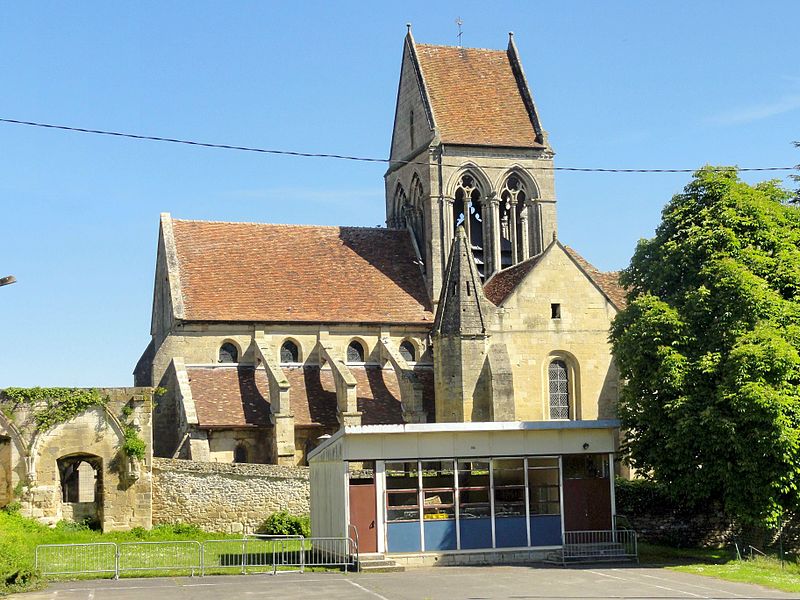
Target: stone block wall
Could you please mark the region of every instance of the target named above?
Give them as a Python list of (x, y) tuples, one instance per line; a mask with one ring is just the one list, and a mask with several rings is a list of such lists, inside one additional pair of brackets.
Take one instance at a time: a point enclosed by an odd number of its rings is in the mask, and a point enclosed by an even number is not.
[[(7, 413), (0, 420), (0, 440), (8, 440), (0, 445), (0, 486), (5, 488), (5, 493), (0, 493), (0, 501), (9, 502), (15, 499), (20, 502), (22, 514), (51, 525), (61, 520), (90, 519), (97, 522), (104, 531), (125, 530), (137, 526), (147, 528), (151, 527), (151, 489), (150, 462), (152, 441), (151, 412), (153, 390), (149, 388), (102, 388), (97, 390), (106, 400), (105, 405), (95, 405), (67, 420), (40, 431), (33, 416), (40, 407), (27, 405), (15, 406), (0, 393), (0, 400)], [(82, 465), (89, 470), (84, 479), (84, 489), (93, 491), (87, 496), (92, 502), (67, 501), (64, 488), (69, 468), (77, 468), (81, 472)], [(134, 426), (145, 445), (144, 460), (127, 457), (123, 450), (125, 426)]]
[(307, 467), (249, 464), (233, 464), (153, 458), (153, 525), (179, 522), (197, 525), (205, 530), (229, 533), (252, 532), (272, 513), (284, 510), (292, 514), (299, 515), (309, 514), (309, 471)]

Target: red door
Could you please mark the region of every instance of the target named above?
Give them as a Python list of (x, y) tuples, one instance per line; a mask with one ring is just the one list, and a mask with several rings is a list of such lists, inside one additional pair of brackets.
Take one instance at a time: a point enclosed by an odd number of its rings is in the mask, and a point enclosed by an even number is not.
[(567, 531), (611, 530), (611, 507), (610, 482), (608, 478), (595, 478), (593, 479), (569, 479), (564, 481), (564, 527)]
[(349, 498), (350, 524), (357, 530), (359, 547), (359, 553), (377, 552), (376, 495), (375, 483), (371, 481), (366, 483), (352, 482), (349, 486)]

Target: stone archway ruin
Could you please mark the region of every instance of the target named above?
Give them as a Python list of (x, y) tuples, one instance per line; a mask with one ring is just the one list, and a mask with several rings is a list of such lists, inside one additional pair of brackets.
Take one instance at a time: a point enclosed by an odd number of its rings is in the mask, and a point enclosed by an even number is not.
[(59, 457), (56, 462), (59, 475), (62, 519), (79, 523), (85, 523), (94, 527), (99, 526), (103, 519), (103, 458), (94, 454), (78, 453)]

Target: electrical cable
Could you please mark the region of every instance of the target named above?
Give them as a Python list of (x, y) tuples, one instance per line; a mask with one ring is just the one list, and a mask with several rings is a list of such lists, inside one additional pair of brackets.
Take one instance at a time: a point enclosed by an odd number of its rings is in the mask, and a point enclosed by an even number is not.
[[(5, 118), (0, 118), (0, 123), (12, 124), (82, 133), (187, 145), (209, 148), (308, 158), (323, 158), (362, 162), (392, 164), (410, 164), (428, 166), (439, 164), (420, 161), (407, 161), (327, 153), (317, 153), (287, 150), (272, 149), (226, 144), (213, 143), (159, 136), (154, 136), (113, 131), (75, 127)], [(539, 166), (530, 168), (534, 170), (579, 172), (616, 173), (694, 173), (698, 169), (676, 168), (593, 168), (589, 167)], [(710, 167), (719, 170), (735, 170), (739, 172), (768, 171), (793, 171), (798, 167)], [(507, 170), (507, 167), (498, 167), (486, 166), (482, 168)], [(447, 167), (460, 167), (464, 165), (441, 164)]]

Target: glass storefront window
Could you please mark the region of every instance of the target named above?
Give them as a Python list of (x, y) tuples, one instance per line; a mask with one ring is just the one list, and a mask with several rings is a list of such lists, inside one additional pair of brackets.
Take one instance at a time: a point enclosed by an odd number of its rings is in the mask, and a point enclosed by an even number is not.
[(416, 461), (408, 461), (406, 462), (389, 462), (385, 465), (387, 496), (387, 518), (388, 522), (405, 521), (418, 521), (420, 516), (419, 509), (419, 497), (418, 490), (419, 486), (418, 465)]
[(530, 458), (528, 462), (529, 508), (531, 515), (560, 515), (560, 504), (558, 458)]
[(458, 464), (459, 504), (459, 519), (486, 518), (491, 517), (490, 498), (489, 494), (490, 486), (489, 462), (485, 460), (459, 460)]
[(523, 459), (496, 459), (492, 462), (493, 472), (495, 517), (522, 516), (526, 515), (525, 506), (525, 476)]
[(454, 490), (454, 462), (450, 461), (425, 461), (421, 463), (422, 469), (423, 507), (424, 519), (455, 519)]

